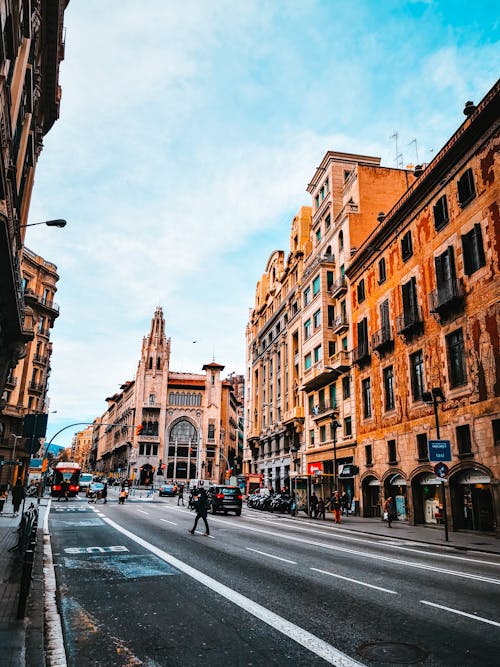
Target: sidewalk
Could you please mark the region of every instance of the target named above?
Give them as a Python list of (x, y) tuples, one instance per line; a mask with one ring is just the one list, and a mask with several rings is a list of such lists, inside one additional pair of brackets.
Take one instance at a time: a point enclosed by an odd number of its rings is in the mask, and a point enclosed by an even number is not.
[[(471, 550), (488, 553), (500, 554), (500, 539), (496, 538), (493, 534), (489, 534), (470, 531), (449, 531), (448, 541), (445, 540), (445, 533), (444, 526), (410, 525), (404, 521), (393, 521), (391, 528), (379, 518), (368, 518), (349, 515), (348, 517), (342, 516), (340, 525), (334, 526), (339, 530), (381, 536), (391, 539), (442, 546), (462, 550)], [(326, 512), (326, 519), (309, 519), (302, 510), (296, 515), (295, 519), (314, 524), (319, 523), (323, 524), (334, 525), (332, 512)]]

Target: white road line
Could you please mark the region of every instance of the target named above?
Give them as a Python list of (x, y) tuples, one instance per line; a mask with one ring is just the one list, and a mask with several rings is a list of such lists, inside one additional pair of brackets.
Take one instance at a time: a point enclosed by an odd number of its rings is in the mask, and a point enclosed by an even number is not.
[(347, 577), (334, 573), (316, 568), (310, 567), (311, 570), (324, 574), (351, 582), (357, 584), (385, 592), (390, 594), (394, 594), (398, 595), (399, 593), (395, 591), (367, 583)]
[(44, 544), (43, 559), (44, 581), (44, 609), (46, 646), (45, 647), (46, 659), (48, 667), (67, 667), (67, 663), (64, 645), (64, 640), (62, 628), (61, 618), (58, 610), (56, 596), (57, 586), (54, 568), (50, 535), (48, 529), (48, 523), (52, 499), (50, 498), (45, 509), (45, 514), (43, 524), (43, 540)]
[(168, 523), (174, 525), (179, 525), (175, 522), (171, 521), (161, 518), (160, 521)]
[(472, 614), (464, 612), (445, 606), (423, 600), (420, 600), (421, 603), (460, 615), (472, 619), (486, 623), (495, 626), (500, 627), (500, 623), (489, 619)]
[(137, 511), (142, 513), (146, 515), (150, 514), (149, 513), (143, 510), (139, 509), (137, 509)]
[(326, 642), (243, 595), (151, 544), (110, 519), (106, 517), (105, 521), (112, 527), (174, 567), (217, 593), (245, 611), (251, 614), (265, 623), (331, 664), (337, 667), (363, 667), (363, 665)]
[[(276, 537), (290, 541), (308, 545), (360, 556), (366, 558), (383, 561), (418, 569), (426, 570), (472, 580), (485, 582), (496, 585), (500, 585), (500, 579), (496, 579), (479, 575), (465, 573), (415, 562), (402, 560), (395, 558), (375, 554), (339, 546), (334, 544), (311, 540), (277, 532), (248, 526), (244, 526), (245, 530)], [(221, 519), (220, 521), (226, 526), (231, 525), (241, 528), (241, 525), (233, 522)]]
[(295, 561), (290, 560), (277, 556), (261, 551), (251, 548), (247, 547), (246, 549), (253, 552), (269, 557), (275, 559), (292, 564), (297, 564), (297, 562)]

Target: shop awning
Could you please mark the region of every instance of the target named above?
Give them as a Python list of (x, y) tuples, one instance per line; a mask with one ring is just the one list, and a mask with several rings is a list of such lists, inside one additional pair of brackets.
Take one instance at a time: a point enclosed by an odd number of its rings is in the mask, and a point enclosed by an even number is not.
[(459, 475), (458, 480), (457, 480), (459, 484), (489, 484), (492, 478), (482, 471), (472, 469), (465, 471)]

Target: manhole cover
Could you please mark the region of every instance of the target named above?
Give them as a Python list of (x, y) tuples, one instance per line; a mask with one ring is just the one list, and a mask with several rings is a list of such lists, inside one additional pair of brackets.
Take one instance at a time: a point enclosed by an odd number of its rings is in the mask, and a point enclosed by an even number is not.
[(425, 661), (427, 653), (418, 647), (410, 644), (389, 642), (372, 642), (361, 645), (357, 650), (362, 657), (375, 662), (405, 664), (412, 664)]

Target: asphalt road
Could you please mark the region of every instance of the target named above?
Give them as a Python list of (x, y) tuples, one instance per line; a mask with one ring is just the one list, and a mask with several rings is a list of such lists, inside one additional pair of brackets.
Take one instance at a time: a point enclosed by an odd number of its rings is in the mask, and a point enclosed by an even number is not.
[(88, 504), (83, 497), (67, 503), (52, 503), (49, 524), (68, 664), (72, 667), (95, 666), (230, 666), (375, 665), (498, 666), (500, 649), (500, 556), (454, 550), (349, 532), (327, 525), (243, 509), (242, 516), (209, 516), (210, 536), (188, 534), (194, 515), (171, 498), (151, 501), (129, 501), (122, 507), (113, 498), (105, 505)]

